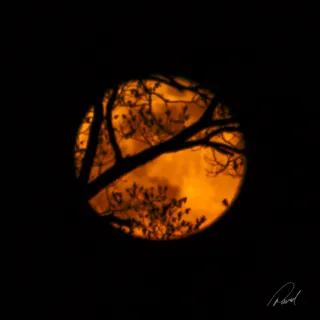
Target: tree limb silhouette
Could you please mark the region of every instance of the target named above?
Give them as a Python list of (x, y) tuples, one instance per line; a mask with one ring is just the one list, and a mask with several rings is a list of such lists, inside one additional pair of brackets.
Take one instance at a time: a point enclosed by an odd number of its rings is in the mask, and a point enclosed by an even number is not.
[(84, 157), (82, 161), (82, 165), (80, 170), (79, 179), (80, 183), (86, 188), (90, 177), (91, 168), (92, 168), (94, 160), (97, 150), (99, 142), (99, 135), (101, 127), (103, 120), (103, 115), (102, 102), (97, 103), (93, 106), (94, 112), (93, 120), (92, 121), (86, 151)]
[(131, 188), (127, 188), (126, 193), (118, 192), (112, 192), (115, 195), (114, 200), (109, 202), (109, 207), (104, 214), (107, 214), (104, 220), (109, 222), (114, 223), (124, 231), (128, 233), (132, 233), (136, 230), (141, 232), (146, 239), (159, 240), (166, 240), (190, 233), (199, 229), (202, 224), (206, 221), (206, 217), (197, 218), (195, 223), (184, 219), (190, 212), (191, 208), (182, 208), (187, 202), (187, 197), (179, 198), (169, 198), (167, 195), (168, 186), (164, 186), (158, 185), (157, 188), (152, 187), (150, 188), (139, 187), (137, 183), (133, 183)]
[[(208, 93), (197, 85), (186, 85), (177, 81), (171, 76), (166, 77), (150, 77), (146, 79), (140, 79), (135, 82), (116, 86), (106, 92), (107, 104), (104, 118), (102, 103), (94, 105), (94, 115), (89, 128), (80, 134), (89, 134), (87, 149), (76, 146), (76, 152), (84, 155), (79, 179), (86, 185), (86, 196), (89, 201), (98, 194), (101, 190), (105, 189), (109, 207), (105, 212), (101, 213), (106, 221), (112, 222), (128, 228), (133, 232), (133, 228), (141, 228), (146, 236), (154, 238), (170, 237), (174, 230), (187, 227), (189, 231), (196, 230), (205, 220), (197, 221), (195, 226), (185, 222), (176, 229), (169, 218), (169, 208), (176, 207), (180, 200), (173, 199), (161, 208), (155, 205), (150, 193), (146, 191), (144, 200), (140, 203), (140, 207), (129, 202), (123, 207), (123, 197), (125, 193), (113, 192), (111, 197), (108, 191), (113, 189), (120, 178), (137, 168), (144, 165), (162, 155), (196, 147), (209, 147), (212, 152), (213, 159), (205, 158), (208, 163), (213, 166), (215, 170), (206, 170), (208, 174), (214, 176), (224, 171), (234, 176), (239, 174), (239, 168), (243, 165), (245, 150), (241, 143), (233, 142), (238, 133), (242, 134), (238, 119), (231, 115), (227, 107), (222, 104), (220, 95)], [(192, 91), (195, 95), (185, 101), (181, 99), (168, 99), (157, 89), (162, 84), (168, 85), (180, 91)], [(147, 148), (133, 155), (123, 156), (119, 144), (124, 139), (133, 139), (146, 144)], [(117, 216), (139, 207), (141, 211), (149, 210), (153, 220), (153, 226), (147, 226), (145, 220), (146, 216), (142, 215), (141, 221), (129, 217), (127, 222)], [(197, 121), (188, 126), (185, 125), (190, 116), (187, 112), (189, 105), (195, 105), (204, 110)], [(163, 116), (159, 118), (159, 111), (154, 110), (153, 99), (164, 108)], [(113, 111), (118, 107), (128, 108), (128, 114), (119, 114), (113, 115)], [(92, 172), (92, 180), (88, 177), (93, 166), (98, 174), (96, 178)], [(112, 119), (118, 119), (114, 127)], [(167, 230), (164, 234), (162, 229), (165, 225)], [(147, 81), (155, 82), (154, 86)], [(225, 157), (220, 160), (219, 155)], [(182, 112), (177, 109), (181, 106)]]
[(112, 93), (111, 96), (108, 101), (106, 108), (106, 127), (108, 132), (109, 140), (114, 152), (116, 162), (121, 162), (123, 158), (122, 157), (121, 151), (115, 137), (115, 133), (113, 128), (112, 125), (112, 112), (114, 108), (114, 104), (116, 99), (119, 87), (120, 86), (116, 86), (112, 89)]
[[(145, 164), (153, 160), (162, 154), (174, 151), (181, 144), (198, 132), (209, 125), (214, 126), (232, 124), (238, 122), (234, 119), (212, 120), (212, 116), (207, 119), (208, 113), (205, 112), (202, 116), (199, 121), (189, 127), (188, 127), (172, 138), (168, 141), (162, 142), (133, 156), (127, 157), (122, 160), (122, 164), (120, 165), (116, 163), (114, 166), (89, 183), (87, 191), (88, 191), (88, 200), (95, 196), (102, 188), (136, 168)], [(215, 97), (209, 106), (212, 112), (219, 102), (217, 98)]]

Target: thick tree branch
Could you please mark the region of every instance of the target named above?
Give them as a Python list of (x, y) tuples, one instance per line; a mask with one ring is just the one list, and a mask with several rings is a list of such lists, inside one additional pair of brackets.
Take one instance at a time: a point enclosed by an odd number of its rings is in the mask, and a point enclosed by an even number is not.
[(93, 181), (88, 184), (87, 193), (88, 191), (88, 199), (90, 199), (96, 195), (100, 190), (119, 178), (137, 168), (153, 160), (159, 156), (167, 150), (166, 145), (164, 145), (168, 142), (165, 142), (149, 148), (131, 157), (127, 157), (123, 159), (121, 165), (116, 163), (114, 166), (102, 174)]
[(233, 155), (234, 153), (239, 154), (244, 154), (246, 150), (238, 149), (236, 148), (222, 143), (214, 142), (210, 141), (210, 139), (219, 134), (225, 132), (238, 132), (240, 128), (234, 127), (223, 127), (225, 128), (220, 128), (215, 130), (208, 134), (205, 138), (191, 141), (185, 141), (177, 146), (171, 151), (174, 152), (179, 151), (191, 148), (198, 146), (205, 146), (212, 147), (216, 149), (222, 153), (228, 155)]
[(110, 98), (109, 99), (106, 108), (106, 125), (109, 137), (109, 140), (115, 154), (115, 158), (116, 162), (121, 162), (123, 158), (121, 152), (121, 151), (115, 137), (115, 132), (113, 127), (112, 126), (112, 112), (114, 108), (114, 103), (116, 99), (118, 91), (119, 86), (117, 86), (112, 89), (113, 91)]
[(103, 115), (102, 102), (94, 104), (94, 113), (89, 135), (88, 142), (85, 155), (82, 162), (79, 178), (79, 180), (85, 187), (89, 181), (91, 169), (92, 168), (97, 149), (99, 141), (99, 135), (101, 127), (103, 120)]
[[(200, 131), (204, 129), (209, 123), (213, 126), (232, 124), (236, 122), (234, 119), (212, 120), (207, 121), (207, 119), (202, 117), (198, 122), (183, 130), (178, 134), (169, 140), (162, 142), (131, 157), (127, 157), (123, 159), (121, 164), (117, 163), (111, 168), (98, 177), (93, 181), (89, 183), (87, 191), (89, 200), (96, 195), (100, 190), (119, 178), (137, 168), (155, 159), (164, 153), (173, 152), (185, 143), (190, 138)], [(218, 101), (214, 98), (212, 103), (218, 104)], [(219, 144), (216, 146), (222, 148)], [(208, 143), (207, 139), (204, 143)]]

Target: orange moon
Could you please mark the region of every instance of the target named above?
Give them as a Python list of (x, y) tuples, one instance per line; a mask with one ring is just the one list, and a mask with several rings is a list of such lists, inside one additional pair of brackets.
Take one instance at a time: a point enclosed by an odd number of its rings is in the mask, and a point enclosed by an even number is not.
[[(181, 238), (201, 231), (216, 222), (227, 210), (226, 200), (230, 207), (237, 196), (242, 183), (246, 165), (245, 157), (243, 160), (243, 167), (240, 175), (230, 175), (230, 171), (227, 170), (213, 177), (207, 176), (211, 166), (206, 159), (213, 157), (211, 148), (198, 147), (196, 148), (163, 154), (154, 160), (132, 171), (105, 188), (89, 201), (94, 210), (101, 215), (110, 213), (110, 197), (112, 191), (124, 193), (135, 182), (140, 186), (148, 188), (166, 185), (168, 189), (167, 193), (168, 197), (187, 198), (186, 207), (191, 209), (188, 215), (183, 218), (187, 221), (194, 223), (204, 215), (206, 219), (197, 231), (187, 232), (181, 232), (169, 239)], [(163, 84), (153, 91), (172, 102), (173, 112), (181, 110), (187, 104), (189, 117), (185, 124), (187, 128), (198, 120), (205, 110), (193, 103), (195, 93), (189, 90), (180, 91), (169, 85)], [(162, 140), (154, 134), (148, 139), (148, 132), (145, 133), (146, 141), (135, 139), (131, 137), (126, 138), (115, 132), (117, 142), (124, 157), (135, 154), (160, 142)], [(91, 122), (94, 115), (92, 107), (81, 124), (76, 138), (75, 159), (75, 170), (77, 176), (81, 167), (81, 162), (87, 145)], [(99, 157), (100, 167), (92, 167), (90, 181), (94, 180), (102, 173), (113, 166), (115, 162), (110, 145), (102, 139), (99, 144), (105, 144), (104, 155)], [(121, 126), (122, 115), (128, 116), (131, 96), (127, 96), (119, 105), (115, 105), (112, 116), (112, 124), (114, 128)], [(239, 133), (223, 133), (223, 137), (215, 137), (214, 141), (220, 142), (222, 138), (226, 141), (232, 141), (236, 144), (244, 145), (244, 137)], [(164, 101), (155, 94), (152, 98), (152, 110), (157, 117), (165, 114)], [(125, 86), (129, 93), (131, 88), (136, 88), (137, 80), (120, 85), (119, 93)], [(131, 235), (144, 238), (145, 234), (137, 227)], [(175, 78), (176, 81), (184, 85), (194, 84), (186, 79)], [(108, 97), (106, 96), (102, 102), (105, 115)], [(226, 162), (225, 155), (219, 154), (219, 162)], [(125, 227), (121, 227), (114, 222), (113, 226), (127, 232)], [(149, 80), (144, 82), (149, 86), (154, 85), (155, 81)], [(131, 217), (137, 216), (140, 212), (131, 212)], [(123, 218), (120, 212), (118, 217)]]

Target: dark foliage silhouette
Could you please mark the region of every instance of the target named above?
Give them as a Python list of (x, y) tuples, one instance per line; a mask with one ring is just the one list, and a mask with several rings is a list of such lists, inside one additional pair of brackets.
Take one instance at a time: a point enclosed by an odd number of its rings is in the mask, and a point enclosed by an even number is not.
[[(221, 102), (218, 94), (214, 94), (191, 82), (169, 76), (151, 76), (147, 79), (140, 79), (117, 85), (106, 91), (101, 103), (93, 106), (84, 120), (85, 124), (79, 134), (75, 149), (76, 173), (88, 200), (92, 199), (104, 188), (107, 196), (108, 206), (100, 214), (125, 231), (131, 233), (138, 229), (148, 239), (169, 239), (197, 230), (206, 219), (204, 215), (193, 224), (183, 219), (192, 208), (182, 208), (187, 202), (187, 198), (171, 198), (166, 195), (168, 185), (158, 185), (149, 188), (133, 183), (131, 188), (119, 192), (116, 187), (120, 180), (126, 174), (166, 153), (175, 152), (188, 149), (209, 148), (213, 157), (204, 157), (211, 169), (206, 169), (208, 177), (214, 177), (222, 173), (234, 176), (242, 176), (244, 166), (244, 147), (239, 120), (232, 115), (229, 108)], [(120, 148), (121, 141), (131, 139), (142, 145), (138, 153), (131, 154)], [(170, 99), (162, 92), (164, 87), (168, 90), (175, 90), (181, 98)]]

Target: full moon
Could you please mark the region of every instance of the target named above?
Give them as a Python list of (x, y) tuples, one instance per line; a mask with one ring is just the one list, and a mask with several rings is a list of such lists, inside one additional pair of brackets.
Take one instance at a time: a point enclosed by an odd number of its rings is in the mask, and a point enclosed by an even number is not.
[[(197, 147), (165, 153), (144, 165), (140, 166), (104, 188), (88, 202), (99, 215), (113, 214), (123, 220), (134, 219), (150, 227), (154, 222), (147, 214), (150, 207), (141, 204), (144, 200), (146, 189), (153, 196), (160, 195), (165, 199), (183, 199), (176, 209), (181, 213), (179, 218), (170, 220), (171, 226), (176, 227), (176, 231), (166, 238), (170, 240), (185, 237), (201, 231), (213, 224), (224, 215), (239, 193), (246, 167), (246, 161), (245, 156), (235, 155), (231, 156), (218, 152), (210, 147), (198, 146)], [(177, 83), (183, 85), (186, 89), (182, 90), (165, 83), (157, 84), (156, 80), (144, 80), (142, 86), (137, 79), (120, 85), (112, 114), (112, 125), (116, 139), (123, 157), (133, 156), (141, 151), (152, 147), (158, 144), (169, 140), (184, 129), (191, 126), (198, 121), (206, 109), (206, 101), (202, 99), (194, 91), (187, 89), (196, 83), (180, 78), (174, 78)], [(101, 134), (95, 160), (88, 183), (96, 178), (115, 164), (115, 157), (108, 136), (107, 128), (104, 122), (101, 128)], [(76, 138), (75, 155), (75, 174), (79, 175), (83, 158), (86, 151), (92, 120), (94, 116), (94, 110), (91, 106), (80, 126)], [(213, 141), (235, 146), (245, 146), (244, 138), (241, 132), (224, 132), (212, 138)], [(137, 224), (131, 231), (131, 235), (153, 240), (162, 239), (156, 237)], [(155, 120), (146, 125), (145, 117), (141, 111), (148, 103), (153, 106), (151, 116)], [(233, 114), (229, 106), (221, 105), (219, 110), (224, 110), (223, 114), (216, 112), (216, 118), (227, 117)], [(168, 227), (168, 219), (164, 219), (156, 224), (160, 234)], [(102, 103), (104, 116), (111, 93), (107, 91)], [(124, 232), (129, 232), (128, 227), (113, 223), (114, 228), (118, 228)], [(215, 94), (203, 89), (199, 92), (206, 93), (211, 100)], [(202, 220), (200, 227), (194, 229), (189, 226)], [(151, 88), (150, 94), (144, 96), (143, 91), (147, 88)], [(205, 134), (204, 130), (197, 135)], [(135, 198), (131, 193), (136, 191)], [(161, 120), (161, 126), (156, 120)]]

